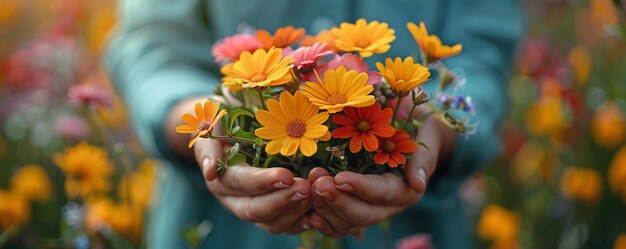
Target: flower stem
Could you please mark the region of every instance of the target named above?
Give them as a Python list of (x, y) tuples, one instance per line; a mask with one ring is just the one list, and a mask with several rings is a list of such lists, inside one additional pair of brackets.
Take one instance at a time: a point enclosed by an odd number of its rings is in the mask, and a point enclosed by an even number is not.
[(263, 94), (263, 90), (261, 88), (257, 88), (256, 90), (258, 94), (259, 98), (260, 99), (263, 110), (267, 110), (267, 109), (264, 99)]
[(411, 117), (413, 113), (418, 105), (414, 103), (408, 115), (408, 117), (404, 124), (401, 127), (406, 130), (407, 127), (409, 123), (412, 118)]
[(222, 140), (228, 140), (245, 143), (250, 144), (255, 144), (257, 143), (253, 140), (239, 137), (231, 136), (217, 136), (209, 134), (207, 137), (208, 138)]
[(393, 115), (393, 116), (391, 121), (392, 127), (394, 123), (398, 114), (400, 108), (401, 102), (404, 97), (405, 96), (398, 96), (398, 100), (396, 105), (396, 109), (395, 107)]

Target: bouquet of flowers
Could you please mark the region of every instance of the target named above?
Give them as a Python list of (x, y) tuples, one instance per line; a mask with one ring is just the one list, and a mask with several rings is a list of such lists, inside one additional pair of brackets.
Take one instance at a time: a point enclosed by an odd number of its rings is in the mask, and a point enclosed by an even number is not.
[[(465, 82), (463, 77), (447, 68), (441, 60), (461, 52), (462, 45), (445, 46), (436, 35), (429, 35), (424, 24), (407, 23), (407, 27), (421, 51), (420, 62), (411, 56), (404, 58), (388, 58), (383, 62), (376, 62), (377, 71), (371, 71), (365, 61), (374, 54), (386, 53), (395, 39), (395, 31), (385, 23), (360, 19), (353, 23), (343, 23), (338, 27), (323, 31), (314, 36), (306, 35), (304, 29), (287, 26), (279, 29), (272, 35), (266, 30), (257, 30), (255, 34), (235, 34), (214, 45), (212, 50), (217, 62), (222, 64), (222, 86), (217, 88), (211, 100), (195, 104), (195, 114), (184, 114), (181, 119), (186, 123), (177, 127), (176, 132), (192, 134), (189, 148), (199, 139), (218, 139), (232, 144), (218, 164), (218, 169), (221, 173), (229, 166), (247, 163), (255, 167), (284, 167), (293, 171), (295, 175), (307, 178), (311, 168), (322, 166), (332, 174), (348, 170), (361, 173), (381, 174), (385, 172), (402, 172), (398, 170), (420, 146), (428, 146), (415, 140), (423, 121), (430, 116), (438, 118), (458, 133), (471, 134), (472, 128), (467, 119), (475, 110), (468, 96), (456, 96), (456, 92)], [(431, 79), (431, 69), (439, 72), (439, 85), (436, 91), (428, 94), (419, 86)], [(461, 115), (452, 115), (451, 111), (460, 111)], [(219, 134), (214, 127), (221, 126)], [(291, 48), (299, 40), (299, 46)]]

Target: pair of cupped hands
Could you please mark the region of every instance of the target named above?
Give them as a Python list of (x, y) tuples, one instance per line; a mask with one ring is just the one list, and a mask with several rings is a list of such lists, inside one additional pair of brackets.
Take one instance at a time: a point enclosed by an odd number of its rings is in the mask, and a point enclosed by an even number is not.
[(420, 131), (418, 140), (428, 145), (429, 149), (420, 147), (413, 156), (414, 160), (408, 162), (404, 168), (405, 178), (388, 173), (380, 175), (355, 173), (348, 171), (339, 173), (333, 177), (324, 169), (320, 167), (312, 169), (308, 179), (296, 177), (287, 169), (278, 167), (270, 168), (257, 168), (247, 165), (231, 166), (219, 177), (217, 173), (217, 159), (223, 156), (224, 150), (219, 141), (208, 139), (201, 139), (194, 146), (195, 157), (201, 169), (208, 189), (222, 204), (227, 209), (242, 220), (254, 223), (259, 227), (271, 233), (282, 233), (295, 234), (311, 229), (317, 229), (326, 236), (339, 237), (351, 235), (361, 239), (364, 229), (370, 225), (378, 223), (418, 202), (425, 192), (428, 180), (436, 168), (440, 150), (442, 138), (436, 124), (427, 121)]

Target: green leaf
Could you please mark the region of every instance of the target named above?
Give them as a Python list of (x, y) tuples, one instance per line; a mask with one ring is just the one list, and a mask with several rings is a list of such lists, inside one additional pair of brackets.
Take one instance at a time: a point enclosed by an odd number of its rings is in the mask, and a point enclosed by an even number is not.
[(238, 117), (242, 115), (252, 117), (250, 118), (254, 118), (254, 114), (244, 109), (235, 109), (231, 112), (229, 113), (228, 122), (229, 131), (231, 131), (231, 133), (226, 135), (231, 135), (236, 132), (233, 127), (234, 124)]
[(228, 166), (228, 165), (219, 158), (218, 159), (217, 168), (217, 172), (219, 176), (223, 175)]
[(230, 166), (234, 166), (243, 164), (247, 162), (246, 159), (245, 155), (241, 154), (242, 153), (239, 153), (235, 154), (228, 160), (227, 165)]
[(225, 114), (223, 118), (220, 119), (220, 124), (222, 131), (223, 134), (227, 135), (231, 135), (231, 131), (229, 126), (228, 125), (228, 119), (230, 115), (229, 114)]
[(242, 131), (244, 130), (239, 130), (235, 132), (233, 132), (232, 136), (238, 137), (240, 138), (244, 138), (252, 140), (256, 139), (257, 137), (252, 134), (253, 133)]
[(240, 145), (239, 143), (235, 143), (231, 148), (227, 150), (227, 157), (229, 161), (235, 154), (239, 153)]
[(256, 151), (255, 156), (253, 160), (253, 167), (260, 167), (260, 159), (263, 148), (262, 146), (256, 146), (256, 144), (255, 143)]

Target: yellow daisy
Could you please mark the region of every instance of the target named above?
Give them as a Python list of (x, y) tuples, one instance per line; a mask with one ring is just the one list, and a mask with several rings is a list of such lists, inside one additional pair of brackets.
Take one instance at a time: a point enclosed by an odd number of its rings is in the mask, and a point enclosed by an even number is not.
[(362, 58), (369, 57), (376, 53), (386, 53), (390, 48), (390, 43), (396, 39), (394, 30), (388, 27), (387, 23), (375, 21), (369, 23), (364, 19), (362, 18), (357, 20), (356, 24), (348, 23), (342, 23), (339, 28), (333, 28), (331, 32), (336, 37), (335, 44), (339, 50), (347, 52), (359, 52)]
[(413, 58), (409, 56), (404, 59), (404, 62), (400, 57), (396, 57), (393, 61), (388, 57), (385, 61), (385, 65), (379, 62), (375, 64), (381, 74), (394, 92), (400, 96), (405, 96), (416, 87), (428, 80), (431, 75), (427, 67), (423, 66), (418, 63), (414, 63)]
[(435, 35), (429, 35), (426, 27), (424, 23), (421, 21), (419, 27), (415, 24), (411, 22), (407, 23), (407, 28), (410, 32), (424, 55), (425, 55), (428, 62), (432, 62), (438, 60), (458, 54), (462, 51), (462, 44), (457, 44), (451, 47), (443, 44), (439, 37)]
[(287, 91), (283, 91), (279, 96), (279, 100), (271, 99), (267, 101), (268, 110), (259, 110), (256, 114), (256, 118), (263, 127), (259, 128), (255, 130), (255, 135), (266, 140), (270, 140), (265, 149), (268, 154), (272, 155), (280, 153), (284, 156), (290, 156), (295, 154), (299, 150), (304, 156), (312, 156), (317, 150), (316, 139), (324, 138), (328, 132), (328, 127), (324, 125), (329, 116), (327, 112), (318, 113), (318, 108), (306, 99), (302, 92), (298, 91), (293, 95)]
[(211, 133), (214, 127), (219, 121), (227, 112), (226, 110), (219, 111), (220, 103), (206, 100), (203, 107), (201, 103), (195, 103), (195, 112), (196, 116), (189, 114), (184, 114), (182, 117), (183, 121), (188, 124), (176, 126), (176, 133), (184, 133), (193, 134), (192, 138), (188, 145), (190, 149), (197, 140), (197, 139)]
[(366, 73), (359, 73), (354, 70), (347, 71), (345, 67), (341, 66), (336, 70), (330, 69), (325, 72), (323, 81), (319, 80), (322, 83), (308, 82), (302, 86), (303, 93), (311, 102), (322, 110), (326, 110), (330, 113), (335, 113), (340, 111), (349, 106), (356, 107), (366, 107), (375, 104), (375, 96), (369, 95), (373, 90), (373, 86), (367, 84), (368, 77)]
[(71, 197), (86, 197), (95, 194), (102, 193), (108, 191), (110, 187), (109, 178), (114, 172), (114, 168), (109, 158), (106, 150), (83, 141), (72, 147), (65, 149), (64, 153), (58, 153), (54, 155), (53, 159), (55, 163), (66, 175), (65, 187), (67, 194)]
[(221, 70), (225, 77), (224, 86), (240, 86), (244, 88), (252, 88), (282, 85), (291, 81), (292, 77), (289, 71), (294, 60), (291, 56), (283, 57), (282, 49), (278, 48), (272, 48), (267, 51), (263, 49), (257, 49), (253, 54), (249, 52), (243, 52), (238, 61), (234, 62), (231, 66), (225, 67)]
[(27, 199), (31, 201), (46, 201), (50, 199), (52, 194), (52, 183), (45, 170), (41, 166), (33, 164), (29, 164), (18, 169), (12, 177), (10, 181), (12, 191), (19, 194)]

